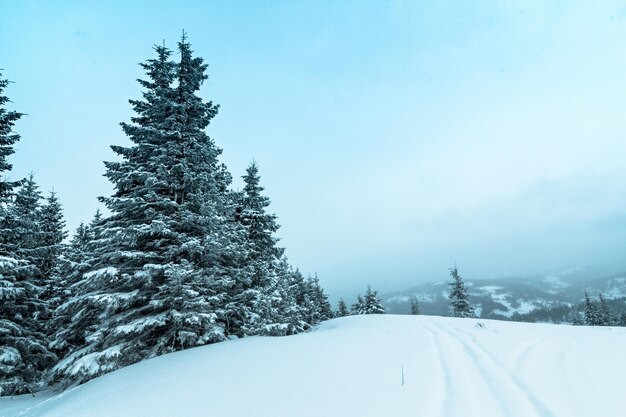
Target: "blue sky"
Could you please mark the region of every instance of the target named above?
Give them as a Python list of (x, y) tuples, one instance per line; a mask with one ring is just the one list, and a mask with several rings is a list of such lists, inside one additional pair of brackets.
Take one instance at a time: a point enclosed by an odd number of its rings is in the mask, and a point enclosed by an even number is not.
[(462, 274), (469, 278), (558, 272), (575, 266), (598, 265), (617, 271), (626, 270), (626, 84), (626, 2), (570, 2), (456, 1), (450, 2), (288, 1), (134, 1), (0, 1), (0, 69), (13, 83), (8, 90), (14, 109), (27, 113), (16, 128), (23, 136), (12, 159), (15, 178), (33, 171), (43, 190), (55, 189), (63, 202), (70, 228), (91, 217), (98, 206), (96, 196), (111, 193), (101, 161), (115, 158), (108, 145), (128, 143), (118, 124), (132, 116), (127, 100), (141, 96), (136, 79), (142, 76), (138, 63), (152, 57), (152, 46), (163, 41), (172, 48), (185, 28), (195, 51), (211, 65), (202, 96), (222, 105), (208, 132), (224, 150), (223, 159), (237, 180), (253, 157), (260, 165), (263, 182), (282, 225), (280, 235), (292, 263), (309, 273), (317, 273), (331, 294), (352, 294), (369, 283), (385, 292), (429, 280), (446, 279), (447, 268), (456, 262)]

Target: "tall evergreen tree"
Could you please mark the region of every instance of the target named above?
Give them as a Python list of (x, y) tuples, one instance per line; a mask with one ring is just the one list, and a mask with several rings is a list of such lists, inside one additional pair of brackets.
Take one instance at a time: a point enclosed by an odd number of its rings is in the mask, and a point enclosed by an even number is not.
[(122, 162), (106, 162), (106, 175), (115, 185), (115, 194), (102, 199), (112, 214), (94, 227), (95, 238), (91, 244), (95, 261), (75, 285), (76, 294), (56, 311), (67, 321), (63, 331), (57, 334), (55, 345), (64, 348), (76, 334), (82, 339), (70, 355), (55, 368), (55, 379), (84, 380), (140, 360), (176, 350), (222, 340), (226, 337), (228, 300), (224, 298), (240, 279), (242, 261), (247, 255), (243, 230), (229, 221), (232, 204), (227, 192), (229, 179), (218, 160), (221, 151), (203, 131), (217, 113), (217, 106), (200, 98), (197, 93), (205, 79), (207, 66), (201, 58), (194, 57), (185, 36), (178, 44), (180, 59), (176, 65), (170, 61), (171, 52), (163, 47), (156, 47), (157, 57), (143, 64), (149, 80), (139, 82), (144, 86), (143, 100), (130, 101), (136, 113), (130, 124), (122, 123), (122, 128), (134, 145), (130, 147), (112, 146), (113, 150), (122, 157)]
[(13, 153), (13, 145), (21, 138), (13, 131), (14, 123), (21, 117), (20, 113), (6, 110), (5, 105), (10, 101), (3, 93), (8, 81), (0, 78), (0, 396), (35, 392), (42, 386), (43, 372), (55, 362), (56, 358), (47, 348), (47, 342), (39, 316), (45, 311), (45, 305), (39, 298), (42, 289), (37, 285), (37, 271), (33, 264), (22, 257), (21, 242), (30, 237), (23, 233), (24, 222), (21, 218), (21, 212), (14, 203), (14, 189), (22, 185), (24, 181), (7, 181), (4, 174), (12, 169), (6, 158)]
[(248, 279), (239, 280), (238, 285), (231, 289), (232, 295), (231, 299), (236, 308), (232, 308), (229, 320), (229, 332), (240, 335), (247, 334), (264, 334), (277, 335), (283, 332), (290, 332), (294, 329), (286, 322), (289, 315), (284, 310), (291, 308), (287, 300), (291, 298), (286, 292), (288, 287), (277, 281), (289, 279), (290, 271), (287, 263), (281, 261), (284, 250), (277, 246), (278, 239), (274, 235), (279, 228), (275, 215), (265, 212), (270, 203), (270, 199), (262, 194), (264, 189), (260, 184), (260, 177), (257, 164), (252, 162), (243, 177), (244, 187), (243, 192), (231, 195), (235, 201), (235, 220), (245, 229), (249, 251), (244, 263), (249, 272)]
[(41, 243), (42, 237), (40, 219), (40, 212), (42, 196), (38, 186), (34, 179), (34, 174), (30, 173), (28, 177), (16, 193), (14, 201), (14, 205), (16, 217), (15, 228), (15, 251), (24, 259), (30, 262), (38, 268), (37, 274), (41, 281), (41, 268), (42, 256)]
[(474, 310), (470, 302), (466, 287), (461, 277), (458, 273), (456, 265), (454, 268), (450, 268), (450, 273), (452, 280), (449, 284), (449, 298), (451, 313), (453, 317), (474, 317)]
[(41, 259), (39, 267), (44, 276), (49, 276), (56, 267), (64, 248), (63, 242), (67, 235), (65, 228), (65, 222), (63, 215), (62, 207), (57, 197), (55, 192), (51, 192), (46, 200), (46, 204), (43, 205), (40, 211), (40, 231), (41, 235), (39, 243), (40, 255)]
[(13, 190), (20, 185), (24, 181), (10, 181), (5, 178), (5, 174), (11, 171), (12, 167), (7, 158), (14, 153), (14, 145), (20, 140), (20, 135), (13, 131), (15, 124), (24, 114), (18, 112), (7, 110), (6, 106), (10, 101), (8, 97), (4, 95), (4, 91), (9, 84), (8, 80), (3, 78), (0, 72), (0, 201), (6, 202), (13, 194)]

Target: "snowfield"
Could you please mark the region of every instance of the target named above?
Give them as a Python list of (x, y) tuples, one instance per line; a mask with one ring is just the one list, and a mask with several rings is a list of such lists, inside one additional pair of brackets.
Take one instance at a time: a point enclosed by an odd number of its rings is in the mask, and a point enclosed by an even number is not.
[(626, 408), (623, 381), (626, 374), (626, 329), (521, 323), (422, 316), (371, 315), (347, 317), (326, 322), (310, 333), (280, 338), (255, 337), (216, 344), (167, 355), (140, 363), (101, 377), (64, 393), (0, 399), (0, 416), (93, 417), (314, 417), (387, 417), (418, 416), (446, 417), (625, 416)]

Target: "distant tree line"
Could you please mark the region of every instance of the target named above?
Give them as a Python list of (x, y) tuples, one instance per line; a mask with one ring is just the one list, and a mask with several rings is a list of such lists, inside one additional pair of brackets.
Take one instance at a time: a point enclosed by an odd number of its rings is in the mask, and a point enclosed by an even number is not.
[[(468, 292), (461, 276), (459, 274), (456, 266), (450, 269), (451, 280), (448, 286), (449, 290), (448, 296), (451, 316), (463, 318), (475, 317), (474, 307), (470, 304)], [(351, 315), (368, 314), (383, 314), (385, 309), (376, 291), (373, 291), (369, 285), (363, 298), (359, 293), (356, 301), (349, 310), (343, 298), (339, 299), (335, 316), (340, 317)], [(414, 315), (420, 315), (421, 311), (418, 302), (417, 297), (411, 296), (409, 300), (410, 304), (409, 314)]]
[[(185, 35), (178, 44), (178, 61), (172, 60), (172, 51), (163, 46), (155, 46), (156, 56), (141, 65), (147, 77), (139, 82), (143, 90), (142, 99), (130, 100), (135, 115), (121, 126), (131, 143), (130, 147), (111, 146), (121, 161), (105, 162), (106, 176), (114, 186), (114, 194), (100, 199), (110, 214), (97, 213), (90, 222), (81, 224), (68, 242), (61, 205), (55, 192), (43, 197), (32, 174), (25, 180), (9, 181), (2, 175), (12, 169), (8, 159), (20, 137), (13, 129), (22, 114), (5, 108), (9, 100), (3, 93), (9, 82), (0, 76), (0, 395), (30, 394), (46, 386), (69, 386), (130, 364), (166, 353), (247, 335), (287, 335), (301, 332), (334, 315), (316, 276), (307, 278), (290, 266), (275, 236), (279, 226), (275, 215), (267, 212), (270, 201), (261, 185), (258, 165), (253, 161), (245, 171), (243, 191), (231, 189), (231, 175), (219, 158), (222, 151), (204, 131), (218, 112), (218, 105), (202, 100), (198, 93), (207, 76), (204, 60), (194, 55)], [(369, 291), (356, 311), (373, 311), (375, 294)]]
[(385, 314), (385, 309), (378, 295), (377, 291), (372, 290), (370, 286), (368, 285), (364, 296), (358, 295), (355, 304), (354, 302), (349, 309), (342, 297), (338, 302), (337, 309), (335, 313), (335, 317), (343, 317), (353, 315), (378, 314)]

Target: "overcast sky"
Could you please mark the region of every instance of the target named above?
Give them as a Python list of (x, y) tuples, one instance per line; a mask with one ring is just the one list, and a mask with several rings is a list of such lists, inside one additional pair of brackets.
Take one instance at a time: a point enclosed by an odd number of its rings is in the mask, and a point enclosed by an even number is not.
[(15, 179), (33, 170), (42, 189), (58, 191), (71, 229), (92, 216), (98, 206), (96, 196), (111, 194), (112, 187), (103, 176), (103, 160), (115, 159), (108, 145), (129, 143), (118, 125), (132, 116), (128, 99), (140, 97), (138, 63), (154, 56), (151, 46), (164, 42), (173, 49), (184, 27), (196, 53), (211, 65), (202, 96), (222, 105), (208, 132), (224, 150), (223, 159), (241, 186), (240, 176), (252, 157), (260, 164), (262, 180), (282, 225), (280, 236), (292, 263), (308, 273), (317, 273), (330, 294), (350, 295), (370, 284), (383, 291), (399, 289), (424, 281), (446, 279), (447, 268), (456, 262), (462, 275), (472, 278), (553, 273), (577, 266), (602, 265), (617, 272), (626, 268), (626, 2), (547, 2), (471, 1), (437, 2), (288, 1), (132, 1), (0, 1), (0, 68), (13, 83), (7, 91), (14, 109), (28, 113), (16, 126), (22, 138), (12, 159)]

